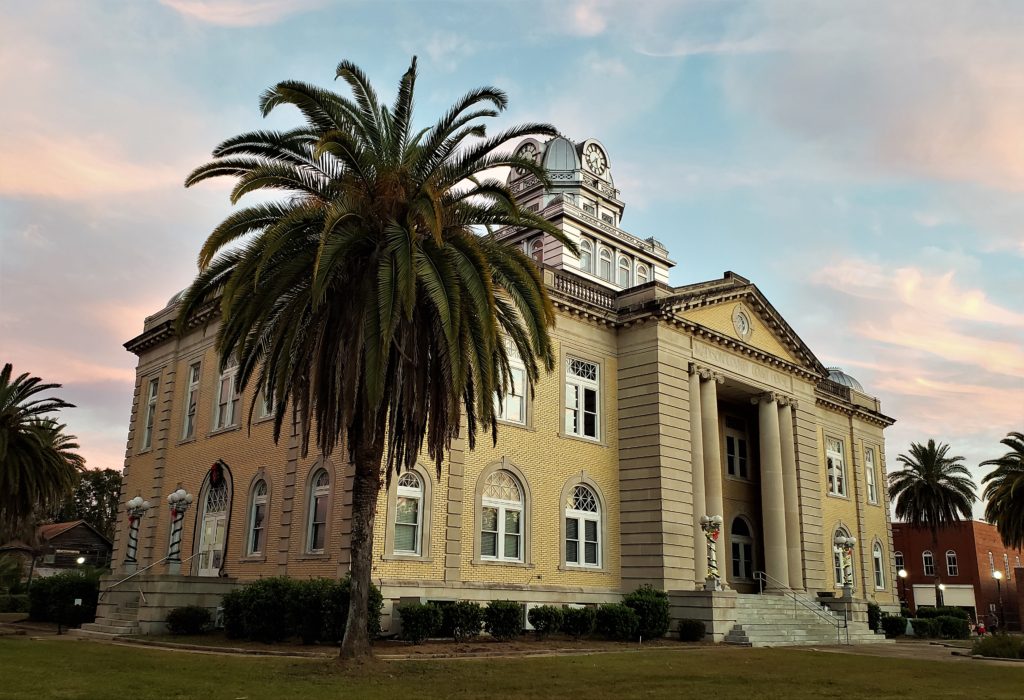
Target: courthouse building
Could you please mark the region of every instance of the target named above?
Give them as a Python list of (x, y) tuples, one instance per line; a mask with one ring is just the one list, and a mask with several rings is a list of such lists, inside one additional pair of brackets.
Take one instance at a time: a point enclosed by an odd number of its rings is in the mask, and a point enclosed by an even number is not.
[[(379, 502), (372, 576), (387, 600), (385, 614), (400, 599), (511, 599), (527, 603), (590, 604), (616, 600), (645, 582), (671, 593), (677, 609), (735, 607), (735, 597), (758, 592), (761, 571), (769, 588), (840, 598), (844, 576), (851, 576), (853, 599), (891, 607), (896, 603), (883, 430), (893, 422), (856, 379), (826, 367), (752, 282), (738, 274), (672, 287), (670, 253), (660, 241), (629, 234), (621, 226), (625, 209), (603, 144), (557, 137), (544, 143), (528, 139), (519, 149), (545, 166), (552, 184), (548, 189), (529, 173), (511, 172), (508, 183), (522, 204), (559, 226), (578, 245), (579, 255), (535, 230), (512, 227), (497, 231), (498, 238), (529, 253), (540, 267), (559, 316), (553, 334), (558, 370), (541, 378), (532, 397), (517, 393), (504, 400), (496, 446), (482, 439), (473, 451), (456, 441), (439, 478), (428, 461), (392, 480)], [(236, 396), (233, 367), (221, 373), (214, 342), (218, 322), (211, 307), (181, 338), (174, 334), (178, 295), (125, 346), (139, 358), (125, 469), (124, 500), (139, 496), (161, 505), (178, 487), (194, 495), (181, 540), (181, 585), (230, 584), (270, 576), (341, 577), (349, 568), (351, 471), (342, 454), (301, 456), (294, 433), (274, 443), (268, 405), (252, 388)], [(143, 514), (138, 533), (138, 569), (157, 563), (143, 577), (166, 574), (170, 519), (162, 506)], [(724, 591), (704, 591), (708, 571), (702, 515), (723, 518), (716, 549)], [(116, 542), (115, 567), (125, 559), (128, 520), (123, 518)], [(833, 544), (837, 537), (856, 539), (848, 562)]]

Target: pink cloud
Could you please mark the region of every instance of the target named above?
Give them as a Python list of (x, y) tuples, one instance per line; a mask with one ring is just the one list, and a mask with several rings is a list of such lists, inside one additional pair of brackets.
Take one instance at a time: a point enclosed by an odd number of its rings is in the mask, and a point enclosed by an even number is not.
[(325, 0), (159, 0), (162, 4), (189, 18), (215, 25), (233, 27), (250, 27), (273, 24), (290, 15), (317, 9), (325, 4)]

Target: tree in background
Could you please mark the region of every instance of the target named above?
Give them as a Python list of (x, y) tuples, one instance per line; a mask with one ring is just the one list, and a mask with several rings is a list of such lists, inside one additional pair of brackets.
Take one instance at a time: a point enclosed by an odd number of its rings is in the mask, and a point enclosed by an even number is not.
[(1011, 432), (1000, 442), (1010, 449), (1003, 457), (981, 462), (981, 466), (993, 466), (997, 468), (982, 478), (982, 483), (987, 484), (983, 495), (988, 501), (985, 512), (986, 520), (995, 525), (1006, 547), (1017, 548), (1024, 547), (1024, 435), (1020, 432)]
[[(897, 518), (915, 527), (928, 529), (932, 535), (933, 551), (938, 551), (938, 531), (944, 527), (972, 517), (972, 504), (978, 499), (974, 490), (975, 486), (961, 456), (948, 456), (949, 445), (929, 440), (927, 445), (912, 443), (908, 454), (900, 454), (896, 459), (905, 469), (888, 474), (888, 488), (890, 500), (896, 504), (895, 511)], [(940, 588), (939, 566), (934, 567), (934, 577), (936, 604), (941, 605), (942, 597)]]
[(71, 493), (78, 475), (84, 467), (84, 460), (75, 452), (78, 448), (75, 437), (64, 432), (66, 426), (55, 421), (51, 414), (73, 405), (56, 398), (42, 398), (40, 394), (58, 388), (60, 384), (44, 384), (41, 379), (25, 373), (13, 378), (13, 367), (8, 362), (0, 372), (0, 542), (24, 532), (26, 528), (34, 526), (34, 515), (56, 506)]
[(122, 484), (122, 475), (120, 471), (112, 469), (95, 470), (87, 469), (80, 474), (74, 490), (59, 507), (48, 514), (48, 519), (58, 523), (75, 520), (84, 520), (113, 542), (119, 503), (119, 497)]

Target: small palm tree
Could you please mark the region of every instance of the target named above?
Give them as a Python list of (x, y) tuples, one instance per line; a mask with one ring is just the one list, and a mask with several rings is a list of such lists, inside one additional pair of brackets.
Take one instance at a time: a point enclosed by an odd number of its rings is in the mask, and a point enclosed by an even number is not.
[(58, 388), (60, 384), (44, 384), (41, 379), (24, 374), (14, 378), (12, 364), (5, 364), (0, 374), (0, 535), (10, 535), (24, 528), (35, 512), (59, 504), (72, 490), (78, 474), (84, 467), (84, 461), (75, 451), (78, 447), (73, 436), (64, 433), (65, 426), (54, 421), (49, 415), (56, 411), (73, 406), (57, 398), (41, 398), (39, 394)]
[[(971, 517), (973, 504), (977, 498), (969, 471), (962, 465), (963, 457), (947, 455), (950, 447), (946, 444), (929, 440), (927, 445), (912, 443), (908, 454), (900, 454), (896, 459), (905, 469), (888, 474), (890, 500), (896, 502), (895, 513), (897, 517), (915, 527), (928, 529), (932, 535), (933, 551), (938, 551), (938, 531), (949, 525)], [(935, 566), (936, 604), (941, 604), (939, 568)]]
[(986, 519), (995, 525), (1005, 545), (1012, 548), (1024, 548), (1024, 435), (1020, 432), (1011, 432), (1000, 442), (1011, 450), (999, 458), (981, 462), (981, 466), (993, 466), (997, 468), (982, 478), (982, 483), (987, 484), (983, 495), (988, 501), (985, 512)]
[(361, 69), (344, 60), (336, 74), (348, 84), (352, 98), (293, 80), (279, 83), (261, 96), (263, 114), (283, 104), (298, 107), (306, 123), (288, 132), (251, 132), (228, 140), (215, 149), (213, 161), (190, 174), (187, 186), (217, 176), (237, 177), (231, 201), (257, 189), (288, 193), (285, 200), (254, 205), (232, 214), (211, 233), (199, 254), (200, 273), (181, 301), (179, 332), (203, 306), (218, 299), (222, 318), (217, 340), (222, 364), (234, 355), (239, 360), (238, 389), (252, 382), (274, 394), (276, 441), (290, 405), (307, 453), (313, 424), (316, 428), (316, 445), (325, 456), (342, 443), (354, 468), (351, 547), (352, 594), (341, 654), (346, 657), (368, 654), (367, 611), (376, 505), (383, 480), (415, 463), (424, 444), (439, 473), (453, 437), (464, 435), (472, 448), (478, 426), (488, 427), (496, 439), (495, 394), (502, 396), (512, 383), (506, 339), (525, 362), (527, 390), (539, 377), (539, 363), (551, 372), (555, 359), (548, 331), (556, 318), (539, 269), (521, 250), (500, 243), (491, 230), (512, 224), (540, 230), (575, 248), (553, 224), (520, 207), (504, 183), (493, 176), (495, 168), (517, 167), (547, 182), (545, 171), (531, 160), (513, 156), (512, 145), (524, 136), (555, 136), (555, 128), (542, 124), (520, 125), (488, 137), (479, 119), (495, 116), (508, 105), (506, 95), (493, 87), (468, 92), (430, 128), (413, 129), (413, 98), (417, 74), (415, 58), (401, 80), (393, 106), (383, 105)]

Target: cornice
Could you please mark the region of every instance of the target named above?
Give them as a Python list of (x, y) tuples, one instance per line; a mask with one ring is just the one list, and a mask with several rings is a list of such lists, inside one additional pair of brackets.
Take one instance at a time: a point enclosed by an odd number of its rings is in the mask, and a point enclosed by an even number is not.
[[(175, 330), (176, 316), (158, 324), (126, 342), (123, 347), (134, 354), (140, 355), (145, 351), (175, 337)], [(186, 323), (186, 329), (191, 329), (208, 322), (220, 315), (219, 305), (213, 300), (201, 307)]]
[(835, 399), (826, 396), (822, 396), (820, 392), (815, 393), (816, 405), (850, 417), (855, 417), (872, 424), (884, 428), (893, 425), (896, 421), (892, 418), (883, 414), (870, 411), (858, 406), (845, 404)]

